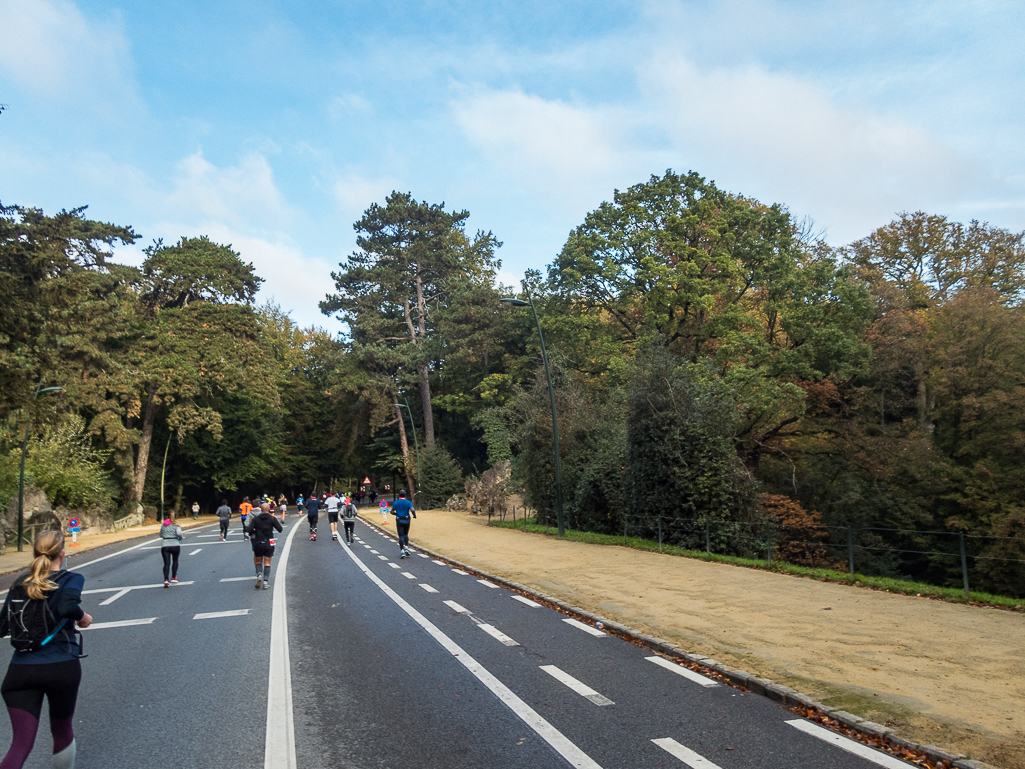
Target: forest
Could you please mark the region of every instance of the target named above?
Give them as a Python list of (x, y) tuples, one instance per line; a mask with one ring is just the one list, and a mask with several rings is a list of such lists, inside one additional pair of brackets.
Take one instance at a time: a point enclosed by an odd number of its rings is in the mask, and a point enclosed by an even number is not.
[(323, 325), (300, 329), (280, 306), (255, 301), (263, 280), (239, 252), (199, 234), (147, 245), (139, 268), (116, 262), (116, 248), (142, 239), (130, 226), (93, 221), (83, 207), (48, 214), (26, 205), (0, 204), (0, 494), (15, 505), (24, 440), (26, 483), (43, 490), (54, 507), (122, 516), (161, 505), (183, 511), (196, 499), (206, 511), (244, 495), (352, 491), (369, 475), (375, 488), (411, 488), (421, 509), (437, 508), (493, 466), (504, 467), (537, 522), (552, 522), (556, 504), (553, 425), (538, 333), (531, 308), (500, 302), (504, 296), (532, 301), (550, 358), (557, 410), (565, 519), (572, 530), (638, 535), (736, 555), (761, 553), (796, 563), (857, 571), (956, 586), (968, 572), (974, 589), (1025, 597), (1025, 507), (1021, 501), (1025, 447), (1025, 234), (922, 212), (904, 213), (853, 243), (833, 246), (785, 207), (722, 190), (698, 174), (669, 171), (612, 195), (571, 231), (545, 271), (528, 271), (520, 287), (497, 286), (501, 242), (490, 230), (467, 231), (469, 213), (395, 191), (354, 223), (358, 248), (340, 263), (320, 303)]

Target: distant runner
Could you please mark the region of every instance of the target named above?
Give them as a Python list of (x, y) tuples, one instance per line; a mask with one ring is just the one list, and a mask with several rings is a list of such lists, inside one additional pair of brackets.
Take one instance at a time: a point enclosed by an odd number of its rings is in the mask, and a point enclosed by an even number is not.
[(344, 526), (344, 534), (346, 543), (351, 544), (354, 542), (354, 525), (358, 512), (356, 507), (350, 498), (346, 498), (344, 502), (344, 506), (341, 513)]
[(400, 490), (398, 499), (393, 503), (393, 512), (396, 522), (396, 531), (398, 535), (400, 548), (400, 558), (408, 557), (409, 553), (408, 549), (409, 539), (408, 535), (411, 523), (411, 514), (414, 519), (417, 516), (412, 504), (406, 498), (406, 494), (405, 490)]
[(307, 515), (310, 532), (310, 541), (316, 541), (317, 535), (317, 526), (319, 514), (320, 503), (315, 495), (311, 495), (306, 504)]
[(274, 531), (282, 532), (283, 528), (280, 522), (269, 512), (270, 508), (269, 503), (263, 503), (261, 507), (261, 512), (253, 517), (248, 529), (251, 539), (256, 571), (256, 589), (262, 588), (266, 590), (270, 588), (269, 577), (272, 559), (274, 552), (274, 546), (271, 541)]
[(222, 505), (217, 509), (216, 513), (219, 517), (220, 531), (220, 535), (219, 539), (222, 541), (226, 541), (228, 536), (228, 528), (232, 512), (231, 508), (229, 507), (226, 499), (222, 499)]
[(244, 539), (248, 540), (248, 536), (246, 532), (247, 517), (254, 509), (248, 496), (245, 496), (239, 510), (244, 538)]
[(325, 501), (331, 534), (333, 540), (337, 539), (337, 533), (339, 514), (340, 500), (332, 491)]

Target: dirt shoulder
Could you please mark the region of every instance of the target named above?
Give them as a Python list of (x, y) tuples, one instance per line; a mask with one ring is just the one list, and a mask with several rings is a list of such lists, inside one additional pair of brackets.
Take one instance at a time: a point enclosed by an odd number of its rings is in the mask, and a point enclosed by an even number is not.
[[(953, 604), (813, 581), (796, 577), (616, 547), (562, 541), (545, 536), (489, 527), (481, 517), (443, 511), (425, 511), (412, 523), (411, 542), (492, 573), (511, 579), (680, 646), (793, 688), (822, 702), (895, 729), (898, 735), (922, 744), (930, 744), (1008, 769), (1025, 769), (1025, 616), (1018, 613)], [(380, 524), (381, 516), (366, 510), (366, 519)]]

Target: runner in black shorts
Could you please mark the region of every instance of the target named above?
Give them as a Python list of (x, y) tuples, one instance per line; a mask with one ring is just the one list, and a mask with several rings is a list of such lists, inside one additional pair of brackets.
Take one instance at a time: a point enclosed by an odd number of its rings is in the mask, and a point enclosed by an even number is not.
[(269, 513), (270, 503), (263, 503), (260, 508), (261, 512), (253, 516), (248, 529), (253, 551), (256, 571), (256, 589), (270, 589), (269, 578), (271, 562), (274, 552), (274, 546), (271, 542), (274, 531), (282, 532), (283, 528), (278, 519)]
[(320, 503), (315, 494), (311, 494), (306, 504), (307, 513), (310, 532), (310, 541), (316, 541), (317, 533), (317, 527), (319, 515)]

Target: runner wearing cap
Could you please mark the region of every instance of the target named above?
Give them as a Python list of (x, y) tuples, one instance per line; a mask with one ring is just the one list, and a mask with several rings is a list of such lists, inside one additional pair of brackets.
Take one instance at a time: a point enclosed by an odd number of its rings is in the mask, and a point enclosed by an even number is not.
[(396, 523), (396, 530), (398, 537), (400, 548), (400, 558), (408, 557), (409, 553), (408, 549), (409, 539), (408, 535), (411, 523), (411, 519), (417, 516), (412, 504), (406, 498), (406, 493), (404, 489), (399, 491), (399, 498), (393, 503), (392, 508)]

